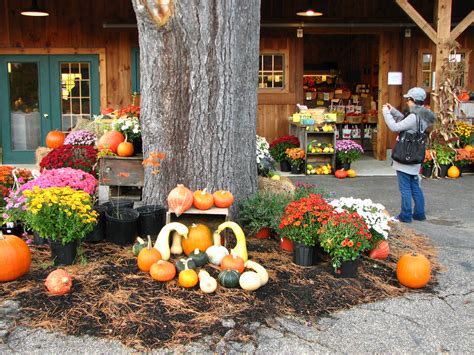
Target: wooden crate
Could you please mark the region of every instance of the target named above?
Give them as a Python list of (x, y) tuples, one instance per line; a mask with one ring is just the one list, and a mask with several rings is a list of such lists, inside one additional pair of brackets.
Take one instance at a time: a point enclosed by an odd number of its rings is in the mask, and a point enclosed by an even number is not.
[(144, 187), (144, 170), (142, 165), (143, 157), (141, 156), (125, 157), (118, 157), (112, 156), (110, 157), (104, 157), (99, 160), (99, 182), (101, 185), (114, 186), (127, 186)]
[(166, 224), (173, 222), (179, 222), (188, 225), (201, 223), (206, 225), (214, 231), (222, 223), (229, 220), (229, 208), (220, 208), (214, 207), (208, 210), (200, 210), (193, 208), (191, 208), (178, 217), (174, 213), (169, 210), (166, 214)]

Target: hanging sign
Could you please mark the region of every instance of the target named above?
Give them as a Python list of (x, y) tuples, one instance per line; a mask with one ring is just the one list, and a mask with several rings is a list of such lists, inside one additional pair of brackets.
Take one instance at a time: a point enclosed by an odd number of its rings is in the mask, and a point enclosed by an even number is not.
[(401, 72), (388, 72), (388, 85), (402, 85), (402, 81), (403, 73)]

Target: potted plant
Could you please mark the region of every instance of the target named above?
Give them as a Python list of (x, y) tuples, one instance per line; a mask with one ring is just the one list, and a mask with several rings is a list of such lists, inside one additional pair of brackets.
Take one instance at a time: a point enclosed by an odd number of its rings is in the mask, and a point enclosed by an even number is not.
[(76, 257), (78, 244), (93, 228), (97, 220), (97, 212), (92, 209), (93, 202), (91, 197), (87, 192), (75, 190), (69, 187), (60, 187), (40, 188), (36, 186), (31, 190), (26, 190), (22, 193), (26, 198), (26, 211), (24, 218), (27, 225), (37, 232), (41, 237), (49, 239), (54, 265), (69, 265), (73, 263)]
[(421, 174), (427, 178), (431, 177), (433, 169), (433, 159), (432, 152), (430, 149), (426, 149), (425, 154), (425, 158), (421, 164)]
[(271, 172), (275, 170), (275, 165), (274, 167), (275, 162), (269, 151), (269, 144), (265, 138), (257, 135), (256, 138), (256, 154), (258, 174), (259, 176), (268, 177), (271, 173)]
[(465, 147), (466, 145), (470, 145), (474, 144), (474, 126), (464, 121), (458, 120), (457, 119), (456, 124), (455, 133), (459, 140), (459, 146), (461, 147)]
[(96, 142), (96, 135), (93, 133), (86, 130), (77, 130), (69, 133), (66, 137), (63, 144), (68, 145), (83, 146), (85, 145), (90, 146), (94, 146)]
[(454, 164), (458, 167), (460, 172), (460, 177), (464, 171), (471, 163), (471, 152), (464, 149), (456, 149), (456, 155), (455, 162)]
[(291, 173), (294, 174), (301, 174), (303, 171), (303, 167), (305, 160), (305, 153), (304, 149), (300, 148), (288, 148), (286, 151), (286, 155), (288, 160), (290, 161), (291, 169)]
[(438, 144), (435, 146), (436, 160), (439, 166), (439, 170), (438, 177), (446, 177), (449, 167), (453, 164), (456, 157), (456, 152), (453, 148), (449, 147), (451, 146)]
[(327, 220), (332, 213), (334, 209), (319, 195), (312, 194), (307, 197), (291, 202), (285, 209), (279, 227), (281, 236), (294, 242), (293, 260), (297, 265), (306, 266), (313, 265), (314, 246), (317, 244), (318, 239), (317, 234), (323, 222)]
[(86, 145), (79, 146), (73, 145), (64, 145), (54, 149), (50, 152), (41, 160), (40, 165), (41, 170), (48, 170), (68, 167), (76, 169), (82, 170), (95, 176), (97, 176), (97, 172), (95, 171), (97, 160), (98, 150), (92, 146)]
[(115, 114), (117, 118), (116, 122), (112, 126), (113, 129), (121, 133), (126, 137), (127, 137), (127, 141), (133, 144), (135, 153), (142, 153), (142, 147), (141, 130), (139, 118), (140, 114), (140, 106), (130, 105), (126, 107), (116, 111)]
[(286, 153), (287, 148), (295, 148), (300, 146), (300, 140), (295, 136), (291, 135), (287, 135), (273, 140), (270, 144), (270, 152), (275, 161), (280, 163), (280, 170), (283, 172), (291, 172), (291, 167), (290, 163), (287, 158)]
[(322, 248), (330, 254), (332, 266), (336, 275), (342, 277), (357, 277), (357, 272), (360, 254), (370, 248), (370, 242), (371, 236), (364, 219), (357, 214), (346, 211), (333, 213), (326, 221), (323, 221), (323, 225), (319, 232), (319, 241)]
[(349, 170), (351, 163), (360, 158), (361, 154), (365, 153), (361, 145), (351, 140), (336, 140), (336, 156), (338, 165), (335, 169), (340, 169), (341, 167), (345, 170)]

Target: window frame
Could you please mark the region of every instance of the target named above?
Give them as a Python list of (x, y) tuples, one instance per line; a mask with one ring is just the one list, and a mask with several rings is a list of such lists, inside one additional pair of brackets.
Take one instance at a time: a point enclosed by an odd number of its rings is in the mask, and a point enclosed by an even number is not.
[(140, 51), (138, 47), (132, 47), (131, 50), (131, 93), (133, 94), (135, 93), (140, 94), (140, 62), (139, 57)]
[(259, 79), (261, 71), (259, 67), (258, 74), (258, 94), (285, 94), (289, 93), (289, 54), (288, 50), (272, 49), (268, 50), (260, 50), (259, 55), (259, 63), (262, 56), (270, 56), (268, 55), (276, 56), (274, 55), (282, 56), (283, 62), (282, 70), (283, 74), (283, 87), (264, 88), (260, 88), (259, 84), (261, 83)]

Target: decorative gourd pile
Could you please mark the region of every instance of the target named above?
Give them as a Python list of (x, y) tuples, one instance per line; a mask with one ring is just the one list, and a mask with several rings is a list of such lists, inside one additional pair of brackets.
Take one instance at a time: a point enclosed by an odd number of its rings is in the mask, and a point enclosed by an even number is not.
[[(177, 222), (173, 222), (164, 226), (161, 230), (153, 247), (149, 236), (147, 244), (142, 238), (137, 238), (137, 242), (133, 245), (132, 250), (137, 259), (138, 266), (141, 271), (148, 272), (153, 279), (160, 282), (167, 282), (173, 280), (178, 274), (178, 284), (184, 288), (192, 288), (199, 283), (199, 288), (205, 293), (214, 293), (217, 288), (217, 280), (224, 288), (235, 288), (240, 287), (247, 291), (254, 291), (267, 283), (269, 278), (268, 274), (264, 267), (257, 263), (248, 259), (246, 239), (242, 228), (235, 222), (223, 222), (214, 233), (204, 224), (194, 224), (189, 227)], [(235, 247), (229, 252), (221, 243), (221, 234), (227, 227), (231, 229), (235, 235), (237, 242)], [(205, 267), (209, 263), (221, 269), (216, 281), (206, 270), (201, 269), (198, 273), (197, 269)], [(178, 256), (185, 254), (187, 258), (181, 258), (174, 264), (169, 261), (171, 255)], [(170, 234), (172, 234), (172, 239), (170, 247)]]

